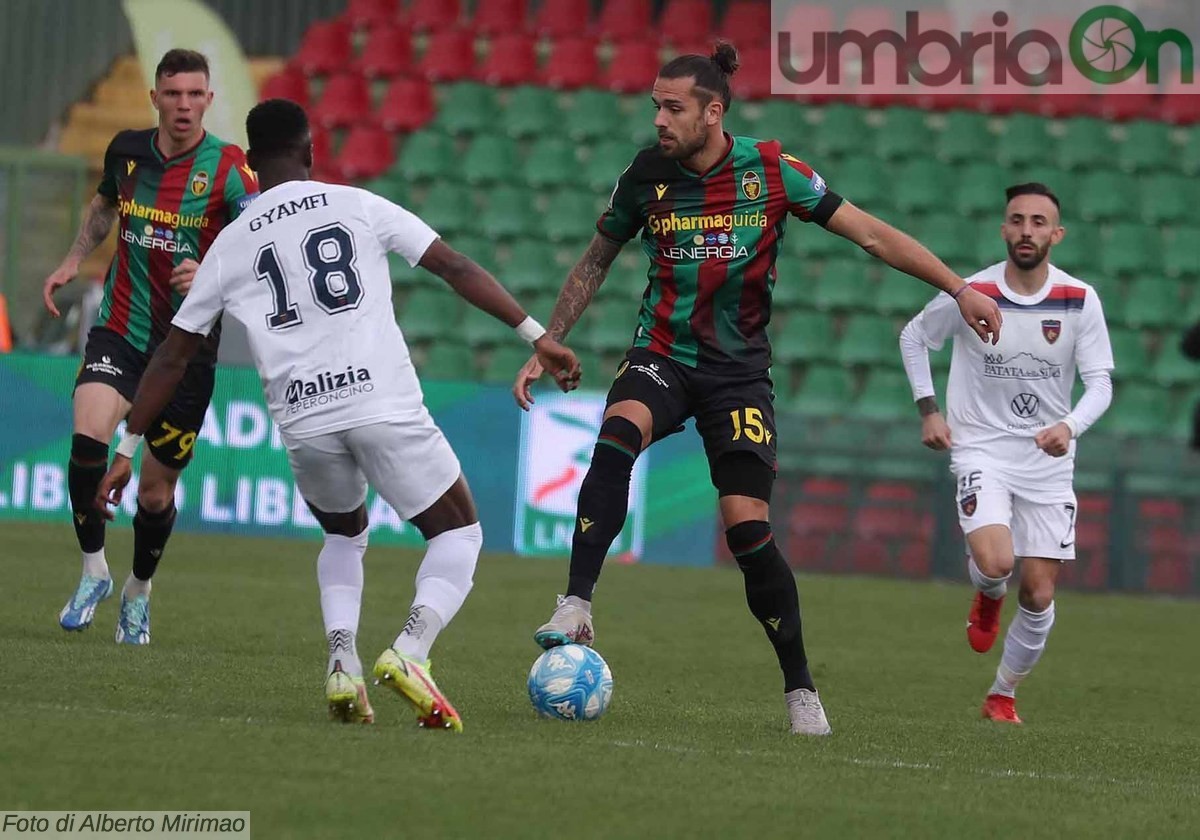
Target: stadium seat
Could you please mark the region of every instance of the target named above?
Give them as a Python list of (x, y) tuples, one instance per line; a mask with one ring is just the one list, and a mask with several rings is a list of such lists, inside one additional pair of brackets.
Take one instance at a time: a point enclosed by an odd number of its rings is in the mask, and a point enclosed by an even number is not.
[(901, 183), (888, 175), (881, 162), (868, 157), (858, 159), (848, 159), (838, 166), (829, 168), (823, 175), (834, 190), (856, 205), (874, 213), (885, 211), (892, 206), (896, 191), (891, 185)]
[(443, 182), (432, 185), (424, 199), (414, 211), (439, 234), (452, 235), (462, 232), (473, 231), (478, 216), (472, 207), (472, 191), (465, 186)]
[[(478, 264), (494, 273), (498, 266), (495, 243), (487, 237), (473, 234), (462, 234), (455, 237), (450, 244), (458, 251), (468, 256)], [(435, 278), (435, 283), (441, 285), (443, 281), (439, 278)]]
[(507, 101), (501, 111), (501, 118), (504, 130), (510, 136), (520, 139), (530, 138), (550, 132), (559, 130), (561, 122), (561, 114), (557, 102), (557, 93), (542, 86), (522, 85), (510, 91)]
[(1167, 433), (1167, 419), (1170, 413), (1170, 399), (1167, 391), (1157, 386), (1130, 384), (1120, 389), (1115, 395), (1113, 404), (1109, 411), (1098, 423), (1104, 430), (1125, 436), (1142, 437), (1157, 437)]
[(516, 141), (503, 136), (477, 135), (466, 151), (461, 161), (461, 173), (464, 180), (474, 186), (486, 186), (513, 180), (518, 176), (519, 158)]
[(933, 144), (933, 138), (926, 122), (927, 112), (918, 109), (903, 107), (890, 107), (883, 111), (884, 125), (875, 135), (875, 153), (885, 160), (896, 161), (927, 155)]
[(765, 43), (771, 30), (771, 3), (767, 0), (732, 0), (726, 6), (720, 22), (715, 29), (716, 35), (738, 46)]
[(602, 40), (613, 42), (644, 39), (648, 34), (653, 32), (652, 16), (653, 4), (650, 0), (605, 0), (596, 20), (595, 32)]
[(766, 100), (771, 96), (772, 69), (770, 47), (751, 47), (739, 51), (739, 69), (730, 81), (732, 95), (735, 100), (751, 101)]
[(871, 365), (877, 364), (894, 365), (899, 363), (898, 331), (889, 319), (878, 315), (855, 315), (848, 319), (838, 349), (838, 358), (843, 364), (852, 365), (856, 364)]
[(477, 34), (489, 37), (524, 31), (528, 15), (527, 0), (477, 0), (470, 23), (471, 27)]
[(618, 140), (598, 145), (592, 148), (589, 156), (582, 165), (581, 172), (584, 184), (593, 192), (610, 193), (615, 186), (620, 175), (633, 159), (637, 150), (629, 144)]
[(487, 383), (511, 385), (517, 373), (528, 360), (532, 354), (528, 347), (502, 345), (494, 347), (483, 367), (481, 380)]
[(961, 212), (971, 216), (995, 219), (998, 224), (1003, 215), (1005, 203), (1005, 189), (1012, 184), (1009, 170), (999, 164), (988, 162), (977, 162), (958, 169), (955, 176), (956, 194), (952, 205)]
[[(1177, 150), (1171, 139), (1169, 126), (1159, 122), (1141, 120), (1127, 125), (1124, 130), (1125, 136), (1117, 151), (1117, 161), (1120, 168), (1126, 172), (1146, 173), (1151, 172), (1170, 171), (1174, 169)], [(1120, 99), (1125, 97), (1113, 95), (1112, 99)]]
[(510, 32), (491, 39), (488, 52), (478, 72), (478, 78), (486, 84), (505, 86), (534, 82), (538, 69), (535, 43), (531, 37), (522, 32)]
[(508, 257), (501, 265), (497, 274), (508, 289), (515, 293), (550, 294), (558, 292), (566, 275), (566, 270), (557, 264), (555, 246), (541, 239), (521, 239), (513, 243)]
[(1176, 228), (1170, 237), (1166, 238), (1163, 255), (1164, 271), (1168, 276), (1188, 278), (1195, 280), (1200, 279), (1200, 249), (1197, 245), (1200, 240), (1200, 228)]
[(471, 78), (475, 73), (475, 55), (473, 37), (469, 31), (461, 29), (442, 29), (432, 33), (427, 46), (418, 64), (419, 72), (433, 82), (448, 82), (461, 81)]
[(1187, 131), (1183, 147), (1178, 151), (1177, 169), (1187, 175), (1195, 175), (1200, 173), (1200, 126)]
[(1156, 278), (1161, 275), (1161, 260), (1162, 244), (1159, 232), (1136, 223), (1121, 223), (1112, 226), (1103, 244), (1099, 268), (1105, 274), (1112, 277), (1147, 277)]
[(793, 315), (776, 327), (773, 323), (771, 333), (772, 337), (773, 359), (777, 362), (785, 364), (804, 363), (816, 361), (833, 361), (835, 355), (836, 341), (833, 330), (832, 319), (826, 315), (806, 312), (802, 312)]
[(342, 178), (347, 181), (355, 181), (378, 176), (387, 170), (394, 158), (393, 140), (391, 134), (377, 127), (368, 125), (358, 125), (351, 129), (342, 145), (333, 166)]
[(1113, 169), (1105, 169), (1084, 175), (1081, 180), (1078, 207), (1078, 215), (1086, 221), (1109, 222), (1130, 217), (1130, 205), (1137, 202), (1136, 185), (1130, 177), (1122, 174)]
[[(1110, 340), (1115, 366), (1112, 377), (1119, 381), (1146, 379), (1150, 371), (1149, 356), (1141, 331), (1112, 326), (1110, 330)], [(1108, 301), (1102, 297), (1103, 303), (1107, 306)]]
[(998, 116), (1022, 116), (1036, 111), (1036, 97), (1023, 89), (1016, 87), (1009, 81), (998, 83), (993, 79), (989, 78), (975, 84), (968, 104), (981, 113)]
[(363, 188), (397, 204), (404, 205), (408, 195), (407, 182), (399, 176), (393, 170), (382, 174), (362, 184)]
[(530, 187), (537, 189), (552, 188), (579, 183), (581, 176), (580, 168), (576, 159), (574, 146), (564, 139), (551, 135), (536, 141), (529, 150), (524, 162), (519, 168), (523, 182)]
[(378, 26), (372, 29), (355, 64), (356, 69), (368, 79), (385, 78), (408, 75), (412, 72), (413, 56), (411, 43), (412, 37), (410, 30), (397, 24)]
[(488, 86), (472, 82), (462, 82), (458, 84), (444, 86), (441, 90), (434, 124), (450, 135), (470, 135), (480, 132), (489, 132), (498, 120), (497, 109), (496, 91)]
[[(475, 380), (475, 355), (471, 349), (465, 345), (448, 343), (444, 340), (437, 340), (430, 346), (422, 363), (418, 367), (418, 372), (423, 379), (452, 381)], [(511, 375), (515, 376), (516, 368)]]
[(822, 416), (829, 417), (843, 416), (848, 412), (853, 385), (850, 372), (840, 367), (821, 365), (812, 365), (806, 372), (802, 383), (795, 396), (788, 405), (789, 409), (803, 416), (812, 417)]
[(449, 29), (456, 26), (462, 19), (462, 12), (460, 0), (412, 0), (402, 18), (416, 32), (426, 32)]
[[(540, 72), (539, 77), (541, 84), (557, 89), (570, 90), (598, 85), (600, 72), (595, 52), (596, 46), (594, 40), (589, 36), (576, 36), (563, 36), (553, 43), (550, 54)], [(544, 4), (544, 7), (556, 4)]]
[(1155, 278), (1133, 280), (1124, 302), (1123, 322), (1128, 326), (1139, 328), (1162, 328), (1177, 324), (1182, 314), (1180, 310), (1182, 302), (1179, 298), (1174, 284), (1166, 284)]
[[(960, 270), (969, 267), (975, 258), (977, 245), (975, 239), (979, 227), (977, 222), (966, 219), (961, 215), (941, 214), (923, 217), (919, 224), (914, 225), (910, 232), (929, 249), (950, 266)], [(1004, 198), (1001, 191), (999, 200), (993, 199), (994, 205), (999, 205)]]
[(411, 132), (423, 127), (433, 119), (436, 110), (433, 88), (429, 81), (423, 78), (396, 78), (387, 88), (378, 109), (374, 112), (374, 118), (379, 126), (390, 132)]
[(1190, 83), (1186, 84), (1175, 74), (1164, 86), (1164, 93), (1159, 111), (1159, 117), (1167, 122), (1179, 125), (1187, 125), (1200, 122), (1200, 97), (1196, 96), (1194, 84)]
[(311, 133), (313, 144), (314, 171), (320, 172), (327, 171), (331, 165), (334, 157), (332, 140), (329, 132), (314, 121), (311, 126)]
[(759, 108), (760, 115), (755, 124), (755, 132), (760, 139), (778, 139), (784, 148), (803, 159), (805, 154), (810, 154), (817, 138), (822, 136), (822, 132), (814, 132), (805, 119), (805, 109), (797, 103), (780, 98), (776, 98), (762, 103)]
[(573, 140), (584, 142), (611, 136), (613, 126), (624, 120), (617, 97), (612, 94), (596, 90), (582, 90), (573, 95), (570, 105), (566, 111), (564, 120), (566, 132)]
[(1144, 224), (1156, 226), (1181, 225), (1192, 218), (1196, 207), (1200, 205), (1200, 189), (1194, 179), (1181, 178), (1176, 174), (1162, 173), (1142, 176), (1139, 180), (1141, 185), (1139, 207), (1140, 218)]
[(410, 293), (401, 308), (399, 322), (402, 330), (407, 338), (412, 341), (435, 340), (459, 333), (466, 304), (448, 289), (420, 288)]
[(552, 241), (559, 242), (590, 240), (595, 230), (595, 224), (603, 207), (603, 203), (596, 195), (571, 189), (564, 189), (551, 198), (548, 210), (542, 221), (541, 231)]
[(441, 180), (456, 171), (453, 142), (442, 133), (429, 130), (415, 132), (407, 137), (400, 151), (395, 171), (403, 177), (415, 181)]
[[(794, 103), (778, 101), (764, 104), (765, 113), (779, 113), (781, 124), (784, 118), (789, 118), (789, 133), (793, 143), (804, 143), (803, 148), (792, 152), (803, 159), (805, 154), (814, 153), (826, 158), (849, 159), (849, 165), (855, 165), (862, 156), (870, 154), (875, 146), (874, 130), (865, 119), (867, 109), (842, 103), (832, 103), (821, 109), (821, 119), (815, 128), (808, 126), (804, 118), (804, 108)], [(784, 140), (787, 148), (785, 138), (780, 134), (779, 139)]]
[(814, 305), (818, 310), (841, 312), (870, 308), (872, 304), (873, 286), (866, 269), (866, 263), (858, 259), (828, 260), (817, 278), (813, 298)]
[(559, 39), (579, 35), (588, 30), (591, 17), (591, 0), (556, 0), (552, 2), (541, 2), (533, 19), (533, 29), (541, 38)]
[(915, 159), (897, 167), (894, 178), (889, 180), (894, 194), (892, 203), (899, 211), (913, 213), (928, 213), (945, 208), (946, 198), (951, 192), (953, 179), (951, 170), (940, 164), (926, 159)]
[[(853, 411), (855, 416), (869, 421), (898, 422), (911, 419), (914, 414), (912, 391), (906, 376), (902, 370), (882, 368), (871, 370), (861, 393), (854, 403)], [(899, 350), (894, 347), (892, 356), (899, 360)]]
[(655, 42), (644, 40), (624, 41), (616, 45), (613, 56), (600, 78), (600, 86), (618, 93), (631, 93), (648, 91), (659, 69), (658, 48)]
[(265, 80), (259, 92), (260, 101), (275, 98), (288, 99), (307, 109), (309, 105), (309, 95), (307, 78), (299, 68), (293, 65), (289, 65)]
[(1011, 174), (1012, 179), (1011, 183), (1040, 182), (1050, 187), (1060, 199), (1064, 212), (1068, 217), (1077, 213), (1083, 175), (1062, 169), (1051, 164), (1016, 168)]
[(292, 63), (297, 66), (308, 76), (319, 75), (323, 76), (343, 71), (350, 65), (353, 57), (350, 26), (344, 20), (328, 20), (314, 22), (305, 32), (293, 58)]
[(937, 134), (935, 143), (936, 155), (942, 161), (953, 164), (962, 164), (991, 158), (996, 144), (996, 138), (988, 128), (988, 117), (965, 111), (956, 111), (946, 115), (945, 127)]
[(370, 115), (372, 106), (369, 88), (365, 79), (360, 74), (347, 72), (330, 78), (325, 86), (319, 99), (309, 112), (312, 121), (327, 129), (347, 127), (355, 123), (365, 121)]
[(512, 328), (493, 316), (473, 306), (468, 306), (463, 322), (462, 333), (463, 338), (471, 348), (477, 351), (482, 348), (503, 345), (514, 340)]
[(1120, 122), (1137, 119), (1153, 119), (1158, 112), (1157, 93), (1157, 85), (1147, 83), (1142, 75), (1121, 83), (1118, 95), (1102, 95), (1098, 104), (1099, 114), (1107, 120)]
[(490, 191), (484, 211), (473, 218), (473, 223), (479, 225), (484, 234), (500, 239), (511, 239), (521, 237), (540, 237), (545, 235), (541, 229), (542, 220), (534, 209), (530, 194), (527, 191), (506, 186)]
[(1058, 147), (1058, 163), (1063, 169), (1078, 170), (1106, 167), (1111, 163), (1113, 141), (1109, 134), (1109, 125), (1098, 119), (1087, 117), (1065, 120), (1065, 131)]
[(349, 0), (346, 6), (345, 18), (354, 29), (366, 29), (391, 24), (398, 17), (399, 0)]
[(692, 44), (709, 37), (713, 30), (713, 4), (707, 0), (667, 0), (663, 7), (657, 22), (659, 31), (666, 42), (672, 44)]
[(1152, 374), (1153, 379), (1160, 384), (1169, 387), (1183, 385), (1200, 381), (1200, 374), (1195, 361), (1184, 356), (1181, 349), (1180, 341), (1167, 339), (1164, 343), (1154, 363)]
[(628, 301), (614, 300), (606, 302), (595, 302), (588, 308), (586, 328), (581, 338), (592, 351), (599, 353), (613, 353), (624, 352), (631, 345), (636, 324), (637, 307)]
[(1056, 139), (1047, 131), (1047, 121), (1042, 118), (1026, 114), (1016, 114), (1005, 120), (1003, 132), (998, 139), (996, 150), (997, 162), (1008, 167), (1041, 164), (1053, 159), (1057, 143)]
[[(936, 293), (934, 289), (899, 272), (889, 272), (879, 286), (875, 301), (878, 311), (882, 314), (910, 319), (916, 316), (933, 298)], [(935, 249), (934, 254), (941, 255)]]
[(790, 311), (810, 308), (809, 298), (811, 293), (809, 285), (802, 277), (801, 267), (793, 264), (789, 260), (784, 264), (781, 278), (775, 282), (772, 292), (772, 300), (773, 326), (777, 316)]

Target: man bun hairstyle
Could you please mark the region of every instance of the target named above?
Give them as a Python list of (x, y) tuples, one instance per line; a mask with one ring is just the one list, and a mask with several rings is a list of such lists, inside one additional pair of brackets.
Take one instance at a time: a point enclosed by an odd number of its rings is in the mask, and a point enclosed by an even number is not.
[(730, 42), (720, 41), (716, 45), (712, 54), (707, 57), (696, 54), (689, 54), (677, 56), (661, 68), (658, 75), (663, 79), (693, 78), (698, 98), (705, 105), (717, 98), (727, 112), (731, 102), (729, 79), (739, 67), (738, 51)]
[(196, 72), (203, 72), (206, 78), (210, 77), (209, 63), (205, 55), (197, 51), (184, 49), (172, 49), (165, 53), (156, 67), (155, 76), (156, 82), (165, 76), (173, 76), (179, 73)]

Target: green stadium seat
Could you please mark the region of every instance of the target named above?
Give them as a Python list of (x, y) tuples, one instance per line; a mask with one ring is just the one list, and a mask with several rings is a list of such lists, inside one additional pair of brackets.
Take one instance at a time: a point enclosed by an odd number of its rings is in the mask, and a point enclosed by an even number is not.
[(793, 364), (798, 362), (833, 361), (835, 357), (836, 343), (832, 320), (829, 316), (810, 312), (795, 313), (781, 324), (773, 327), (771, 334), (773, 338), (772, 345), (774, 361), (786, 364)]
[(772, 293), (772, 307), (774, 313), (779, 313), (807, 308), (811, 305), (810, 300), (812, 293), (811, 286), (803, 276), (797, 265), (793, 270), (786, 267), (781, 272), (774, 285)]
[(439, 92), (437, 111), (434, 125), (450, 135), (469, 135), (483, 132), (490, 133), (499, 121), (495, 89), (486, 85), (470, 82), (443, 86)]
[(947, 114), (945, 125), (937, 135), (934, 145), (938, 159), (951, 164), (968, 164), (976, 161), (989, 159), (993, 156), (996, 145), (996, 137), (989, 129), (988, 116), (968, 111), (952, 111)]
[[(477, 377), (475, 371), (475, 355), (469, 347), (444, 341), (437, 341), (430, 346), (423, 361), (417, 368), (422, 379), (456, 381), (474, 381)], [(514, 369), (511, 377), (515, 377), (516, 369)]]
[(1006, 247), (1000, 232), (1000, 224), (1003, 214), (998, 212), (994, 220), (982, 219), (978, 222), (972, 240), (975, 252), (975, 257), (971, 273), (1006, 259)]
[(520, 237), (535, 238), (544, 236), (541, 226), (541, 220), (534, 207), (534, 193), (514, 187), (502, 186), (489, 192), (486, 206), (477, 220), (485, 234), (500, 239), (511, 239)]
[(636, 148), (623, 141), (612, 141), (599, 144), (591, 148), (590, 153), (581, 168), (583, 182), (589, 189), (609, 195), (613, 189), (621, 173), (629, 166), (637, 152)]
[(898, 331), (890, 319), (877, 315), (854, 315), (847, 321), (837, 352), (838, 358), (843, 364), (852, 365), (896, 364), (899, 360)]
[(853, 384), (850, 372), (840, 367), (823, 365), (813, 365), (808, 368), (801, 384), (787, 408), (803, 416), (814, 417), (824, 417), (843, 416), (849, 411)]
[(1188, 133), (1184, 145), (1179, 151), (1178, 168), (1182, 173), (1193, 176), (1200, 173), (1200, 126), (1193, 126)]
[(1110, 330), (1110, 338), (1115, 366), (1112, 378), (1120, 381), (1147, 379), (1150, 369), (1149, 356), (1142, 333), (1136, 330), (1115, 327)]
[(890, 107), (883, 110), (884, 124), (876, 134), (874, 152), (884, 160), (897, 161), (927, 155), (934, 143), (934, 139), (926, 121), (928, 112), (920, 109), (901, 107)]
[(395, 172), (391, 172), (362, 184), (363, 188), (394, 203), (403, 205), (408, 193), (407, 182), (403, 176)]
[(514, 180), (518, 170), (519, 157), (516, 142), (508, 137), (489, 135), (478, 135), (468, 148), (460, 163), (462, 178), (469, 184), (476, 186), (485, 186)]
[(586, 323), (582, 332), (582, 341), (593, 351), (600, 354), (622, 352), (628, 349), (633, 341), (633, 336), (636, 325), (637, 307), (629, 302), (617, 300), (603, 303), (594, 301), (585, 312)]
[(1048, 186), (1060, 199), (1064, 224), (1072, 220), (1079, 219), (1078, 206), (1082, 175), (1051, 165), (1019, 168), (1011, 174), (1011, 184), (1030, 182), (1039, 182)]
[(1159, 277), (1162, 272), (1162, 244), (1158, 231), (1135, 223), (1124, 223), (1112, 226), (1107, 237), (1103, 242), (1099, 268), (1102, 273), (1115, 277)]
[(589, 241), (595, 231), (595, 224), (601, 213), (606, 202), (590, 192), (582, 192), (575, 190), (563, 190), (551, 197), (548, 211), (542, 219), (542, 231), (552, 242)]
[(538, 141), (530, 148), (523, 164), (520, 168), (522, 182), (535, 189), (552, 188), (578, 183), (581, 177), (581, 171), (576, 159), (573, 144), (556, 137), (547, 137)]
[(794, 142), (804, 144), (804, 152), (810, 149), (823, 157), (832, 157), (847, 160), (848, 165), (853, 166), (865, 155), (870, 154), (875, 147), (875, 132), (865, 119), (867, 108), (835, 103), (823, 108), (821, 122), (814, 128), (805, 125), (799, 107), (789, 102), (768, 103), (768, 107), (793, 109), (799, 113), (793, 125), (795, 137)]
[(1012, 184), (1009, 171), (998, 164), (987, 162), (971, 163), (963, 168), (957, 170), (955, 176), (956, 186), (954, 206), (961, 212), (972, 216), (994, 218), (998, 225), (1002, 218), (1004, 210), (1004, 190)]
[(875, 292), (875, 283), (869, 278), (864, 262), (855, 260), (827, 261), (818, 274), (814, 290), (813, 301), (816, 308), (822, 311), (843, 311), (872, 309)]
[(387, 258), (391, 282), (400, 290), (407, 291), (421, 285), (434, 285), (425, 279), (431, 277), (430, 273), (418, 267), (409, 266), (408, 261), (398, 254), (388, 253)]
[(473, 208), (473, 192), (467, 187), (451, 183), (445, 183), (440, 185), (432, 185), (424, 199), (414, 211), (428, 224), (440, 234), (449, 236), (473, 228), (476, 213)]
[(909, 232), (931, 251), (950, 266), (961, 273), (969, 268), (968, 274), (977, 269), (970, 267), (975, 260), (977, 246), (974, 240), (979, 226), (961, 215), (939, 214), (925, 217)]
[(1163, 271), (1169, 276), (1195, 279), (1200, 279), (1200, 228), (1175, 228), (1169, 236), (1165, 237), (1163, 256)]
[[(564, 116), (564, 122), (567, 135), (574, 141), (589, 141), (611, 137), (614, 126), (621, 126), (627, 121), (621, 110), (619, 99), (616, 95), (598, 90), (581, 90), (574, 94), (569, 107)], [(647, 122), (653, 118), (647, 117)]]
[(948, 197), (952, 195), (953, 177), (951, 169), (934, 161), (923, 159), (918, 159), (899, 166), (888, 181), (888, 189), (893, 192), (893, 206), (902, 212), (911, 213), (927, 213), (948, 209)]
[(1174, 170), (1177, 151), (1171, 140), (1171, 127), (1165, 123), (1153, 121), (1136, 121), (1125, 125), (1125, 138), (1117, 148), (1117, 161), (1119, 168), (1128, 173), (1144, 173)]
[(488, 383), (501, 384), (511, 384), (514, 380), (517, 373), (528, 360), (532, 354), (528, 347), (503, 345), (495, 347), (489, 355), (483, 367), (481, 380)]
[(1178, 324), (1182, 315), (1182, 301), (1174, 284), (1155, 279), (1137, 279), (1131, 284), (1124, 302), (1123, 321), (1125, 325), (1137, 328), (1161, 328)]
[(1167, 391), (1157, 386), (1132, 384), (1123, 387), (1115, 392), (1113, 405), (1097, 425), (1100, 430), (1125, 436), (1142, 437), (1157, 437), (1169, 432), (1171, 401)]
[(915, 317), (933, 298), (937, 293), (935, 289), (900, 272), (888, 271), (877, 289), (876, 306), (879, 312), (886, 315), (902, 317), (908, 319)]
[(794, 218), (789, 217), (785, 234), (780, 245), (781, 255), (790, 260), (807, 261), (849, 257), (854, 256), (858, 247), (841, 237), (825, 230), (818, 225), (806, 223)]
[(493, 316), (473, 306), (468, 306), (464, 318), (462, 332), (462, 337), (474, 350), (501, 344), (513, 340), (512, 328)]
[(399, 323), (406, 337), (411, 341), (421, 341), (438, 339), (448, 335), (460, 335), (465, 307), (465, 302), (448, 289), (432, 289), (418, 288), (408, 295), (399, 310)]
[(557, 264), (555, 246), (540, 239), (522, 239), (513, 243), (508, 259), (501, 264), (499, 275), (504, 285), (515, 294), (555, 294), (561, 287), (566, 273), (565, 269)]
[(1152, 374), (1153, 379), (1160, 384), (1169, 387), (1200, 382), (1200, 366), (1195, 361), (1184, 356), (1181, 350), (1179, 337), (1169, 332), (1153, 365)]
[[(448, 245), (471, 259), (484, 268), (495, 273), (498, 267), (496, 257), (494, 241), (486, 237), (470, 234), (463, 234), (455, 237), (451, 240), (447, 240)], [(439, 278), (435, 278), (435, 282), (440, 286), (445, 284)], [(425, 271), (428, 276), (434, 276)]]
[(892, 369), (881, 368), (870, 371), (861, 393), (853, 404), (854, 417), (870, 421), (893, 422), (910, 421), (915, 413), (913, 407), (912, 390), (903, 371)]
[(1185, 224), (1192, 218), (1200, 201), (1200, 189), (1194, 179), (1181, 178), (1178, 174), (1156, 174), (1147, 176), (1141, 179), (1140, 201), (1140, 217), (1145, 224), (1158, 226)]
[(1058, 245), (1052, 247), (1050, 257), (1052, 264), (1073, 275), (1088, 280), (1087, 275), (1098, 269), (1101, 245), (1099, 230), (1096, 225), (1080, 223), (1081, 224), (1067, 226), (1066, 235)]
[(1104, 168), (1111, 165), (1113, 141), (1109, 132), (1109, 123), (1096, 118), (1078, 117), (1065, 121), (1065, 131), (1058, 148), (1057, 162), (1061, 167), (1070, 170), (1080, 170)]
[(506, 133), (511, 137), (523, 139), (546, 135), (557, 131), (561, 123), (561, 115), (557, 100), (557, 92), (549, 88), (534, 86), (521, 86), (510, 90), (507, 101), (501, 111), (501, 123)]
[(1078, 216), (1086, 221), (1108, 222), (1130, 217), (1132, 207), (1137, 205), (1136, 185), (1132, 183), (1134, 179), (1111, 169), (1090, 173), (1082, 178), (1078, 200)]
[(855, 204), (871, 212), (880, 212), (893, 206), (893, 199), (901, 183), (894, 175), (885, 169), (882, 163), (869, 157), (860, 159), (846, 160), (822, 174), (828, 181), (830, 188)]
[(786, 150), (801, 148), (798, 144), (804, 144), (803, 150), (807, 150), (815, 140), (814, 131), (806, 116), (806, 109), (795, 102), (780, 98), (769, 100), (759, 106), (759, 116), (754, 122), (755, 134), (761, 139), (778, 139)]
[(391, 173), (403, 179), (420, 182), (455, 177), (458, 168), (455, 164), (456, 155), (453, 141), (441, 133), (427, 129), (411, 133), (404, 142)]
[(998, 139), (996, 147), (996, 158), (999, 163), (1007, 167), (1023, 167), (1039, 165), (1053, 158), (1057, 143), (1056, 139), (1047, 131), (1048, 121), (1043, 118), (1027, 114), (1016, 114), (1007, 118), (1004, 123), (1004, 131)]

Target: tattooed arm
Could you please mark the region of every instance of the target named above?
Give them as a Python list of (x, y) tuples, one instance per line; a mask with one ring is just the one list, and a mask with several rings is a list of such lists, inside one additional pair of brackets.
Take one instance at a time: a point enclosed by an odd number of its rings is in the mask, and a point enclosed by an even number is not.
[(621, 250), (621, 245), (600, 234), (595, 234), (586, 251), (571, 271), (554, 307), (548, 330), (556, 340), (561, 341), (575, 324), (605, 279), (612, 263)]
[(79, 232), (67, 255), (59, 266), (45, 281), (43, 289), (43, 301), (49, 313), (58, 318), (60, 314), (52, 299), (55, 291), (73, 280), (83, 260), (105, 240), (117, 218), (117, 204), (105, 196), (98, 194), (92, 200), (85, 212)]

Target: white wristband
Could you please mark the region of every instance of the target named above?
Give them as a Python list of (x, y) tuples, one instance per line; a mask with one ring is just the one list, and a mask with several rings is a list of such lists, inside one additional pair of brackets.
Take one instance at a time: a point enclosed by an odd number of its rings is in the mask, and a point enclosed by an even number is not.
[(132, 460), (143, 440), (144, 435), (130, 434), (127, 433), (122, 439), (115, 450), (117, 454)]
[(531, 344), (546, 334), (546, 329), (531, 316), (527, 316), (522, 322), (515, 327), (516, 334), (524, 341), (531, 343)]
[(1061, 422), (1067, 425), (1071, 433), (1071, 437), (1075, 439), (1079, 437), (1079, 429), (1077, 421), (1072, 416), (1068, 415), (1063, 418)]

